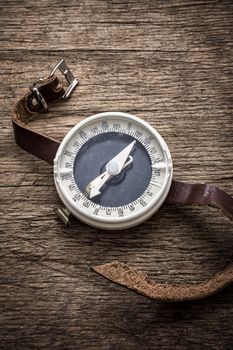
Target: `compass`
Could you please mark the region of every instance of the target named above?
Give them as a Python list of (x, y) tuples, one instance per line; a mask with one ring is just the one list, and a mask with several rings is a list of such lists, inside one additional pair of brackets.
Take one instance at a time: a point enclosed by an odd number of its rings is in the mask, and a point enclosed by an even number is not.
[(146, 220), (157, 211), (166, 198), (170, 188), (172, 179), (172, 162), (169, 150), (165, 142), (159, 133), (145, 121), (130, 114), (115, 112), (107, 112), (94, 115), (82, 121), (70, 130), (61, 143), (57, 151), (54, 161), (54, 179), (57, 191), (66, 208), (76, 217), (82, 221), (97, 228), (114, 230), (132, 227)]
[[(39, 114), (48, 112), (48, 105), (55, 100), (66, 101), (79, 82), (62, 58), (46, 78), (37, 80), (30, 87), (30, 91), (22, 98), (17, 101), (13, 110), (12, 117), (15, 140), (18, 145), (28, 152), (54, 165), (54, 180), (57, 191), (65, 207), (55, 210), (64, 223), (68, 225), (70, 214), (87, 224), (94, 227), (109, 230), (117, 230), (132, 227), (143, 222), (155, 213), (165, 201), (170, 204), (204, 206), (215, 206), (233, 221), (233, 198), (222, 190), (211, 185), (196, 183), (192, 184), (172, 179), (172, 162), (169, 150), (165, 142), (161, 136), (153, 127), (143, 120), (129, 114), (117, 112), (100, 113), (85, 119), (70, 130), (61, 143), (30, 127), (27, 122)], [(186, 284), (177, 286), (169, 283), (163, 284), (154, 282), (137, 270), (119, 262), (114, 261), (109, 263), (93, 267), (96, 272), (110, 280), (151, 298), (167, 301), (176, 301), (200, 299), (217, 292), (233, 281), (233, 263), (208, 280), (197, 284)], [(65, 90), (63, 83), (56, 75), (57, 71), (64, 75), (69, 85)]]

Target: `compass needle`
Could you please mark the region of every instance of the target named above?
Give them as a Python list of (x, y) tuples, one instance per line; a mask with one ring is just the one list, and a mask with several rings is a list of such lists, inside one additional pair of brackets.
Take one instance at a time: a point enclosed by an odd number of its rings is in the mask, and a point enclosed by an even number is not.
[(126, 147), (118, 154), (111, 160), (107, 163), (106, 167), (107, 171), (109, 169), (110, 171), (111, 167), (117, 168), (118, 166), (118, 170), (116, 174), (113, 175), (115, 175), (119, 174), (123, 168), (125, 163), (127, 160), (132, 149), (136, 142), (136, 140), (135, 140), (132, 142)]
[[(101, 194), (100, 190), (106, 182), (114, 176), (118, 174), (118, 172), (116, 174), (116, 169), (118, 170), (118, 166), (115, 167), (115, 165), (113, 162), (109, 170), (103, 173), (92, 181), (86, 186), (85, 191), (90, 199), (95, 197)], [(133, 159), (133, 157), (132, 156), (128, 156), (129, 160), (125, 163), (122, 169), (122, 170), (132, 163)]]
[[(125, 168), (130, 164), (132, 163), (133, 159), (133, 157), (129, 155), (136, 141), (135, 140), (131, 143), (106, 164), (106, 171), (97, 177), (93, 180), (86, 186), (85, 191), (90, 199), (95, 197), (101, 194), (100, 190), (106, 182), (114, 176), (118, 175)], [(126, 160), (129, 159), (128, 161)]]

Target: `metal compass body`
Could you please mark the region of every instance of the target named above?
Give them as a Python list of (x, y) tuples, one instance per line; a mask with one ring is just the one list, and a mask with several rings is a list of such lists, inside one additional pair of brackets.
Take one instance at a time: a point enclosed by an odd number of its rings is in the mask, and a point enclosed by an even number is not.
[(54, 174), (55, 184), (60, 197), (64, 204), (74, 216), (92, 226), (104, 229), (121, 229), (131, 227), (144, 221), (156, 212), (165, 200), (170, 188), (172, 177), (172, 163), (170, 153), (164, 140), (157, 131), (144, 121), (130, 114), (115, 112), (108, 112), (95, 115), (84, 120), (71, 129), (61, 143), (54, 160)]

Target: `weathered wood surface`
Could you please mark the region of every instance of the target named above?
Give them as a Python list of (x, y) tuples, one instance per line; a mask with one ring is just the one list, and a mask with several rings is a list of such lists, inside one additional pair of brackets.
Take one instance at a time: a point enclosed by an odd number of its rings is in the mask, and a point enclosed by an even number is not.
[(119, 232), (104, 232), (77, 222), (65, 229), (52, 210), (60, 203), (54, 187), (51, 166), (25, 153), (14, 144), (10, 119), (10, 113), (16, 98), (22, 95), (32, 80), (45, 74), (63, 56), (80, 79), (80, 85), (69, 102), (58, 105), (50, 115), (35, 121), (34, 126), (60, 139), (78, 121), (96, 112), (115, 110), (130, 112), (148, 121), (159, 130), (168, 143), (173, 157), (175, 178), (196, 182), (209, 182), (233, 194), (233, 167), (232, 154), (233, 146), (232, 105), (233, 1), (99, 1), (95, 0), (62, 2), (58, 0), (16, 1), (1, 2), (0, 16), (1, 99), (0, 176), (1, 223), (0, 298), (1, 315), (0, 322), (0, 350), (23, 349), (122, 349), (233, 349), (233, 286), (204, 301), (169, 304), (153, 301), (109, 282), (92, 272), (90, 266), (117, 259), (138, 268), (159, 281), (200, 281), (224, 267), (232, 258), (233, 240), (231, 223), (214, 209), (185, 208), (166, 205), (150, 220), (136, 228)]

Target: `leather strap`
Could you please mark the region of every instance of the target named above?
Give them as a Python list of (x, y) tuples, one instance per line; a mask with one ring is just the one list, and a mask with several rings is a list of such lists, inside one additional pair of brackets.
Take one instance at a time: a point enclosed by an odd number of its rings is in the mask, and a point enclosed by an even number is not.
[[(210, 279), (198, 284), (190, 284), (178, 285), (157, 283), (153, 281), (139, 271), (117, 261), (93, 267), (94, 271), (112, 281), (124, 286), (148, 297), (168, 301), (178, 301), (196, 299), (200, 299), (215, 293), (233, 281), (233, 264), (229, 265), (226, 269), (218, 273)], [(57, 150), (59, 146), (59, 142), (41, 133), (37, 132), (28, 126), (28, 122), (39, 114), (44, 112), (44, 106), (64, 96), (65, 91), (62, 84), (54, 74), (47, 78), (39, 81), (36, 85), (37, 91), (31, 91), (18, 101), (17, 101), (12, 114), (12, 121), (16, 143), (22, 148), (28, 152), (52, 164)], [(223, 211), (233, 221), (233, 198), (225, 192), (215, 187), (204, 184), (190, 184), (173, 180), (166, 202), (170, 203), (190, 205), (208, 205), (217, 207)], [(42, 102), (38, 97), (38, 92), (42, 97)]]
[[(28, 126), (28, 122), (38, 116), (39, 113), (43, 113), (43, 106), (37, 98), (36, 93), (30, 90), (24, 97), (17, 101), (13, 110), (12, 118), (15, 140), (19, 146), (28, 152), (52, 164), (57, 150), (59, 146), (59, 142), (41, 133), (37, 132)], [(64, 95), (65, 91), (62, 84), (55, 75), (39, 81), (37, 85), (37, 89), (44, 99), (47, 104), (59, 99)]]
[(166, 202), (170, 203), (190, 205), (196, 205), (200, 206), (207, 205), (219, 208), (222, 212), (232, 220), (233, 220), (233, 198), (222, 190), (210, 185), (206, 184), (191, 184), (173, 180), (169, 193), (166, 199)]
[[(108, 279), (112, 281), (137, 292), (147, 297), (167, 301), (174, 301), (194, 300), (201, 299), (217, 292), (222, 289), (233, 281), (233, 264), (231, 264), (222, 271), (217, 273), (211, 278), (201, 283), (193, 284), (183, 284), (179, 285), (164, 283), (165, 284), (157, 283), (136, 269), (116, 261), (93, 267), (93, 270)], [(232, 221), (233, 219), (233, 198), (225, 192), (213, 186), (202, 184), (190, 184), (173, 180), (170, 191), (166, 200), (169, 203), (191, 205), (207, 205), (216, 207), (223, 211)]]
[(233, 281), (233, 264), (226, 267), (223, 271), (219, 272), (209, 279), (201, 283), (195, 284), (184, 284), (178, 285), (166, 283), (157, 283), (136, 269), (129, 266), (118, 261), (113, 261), (113, 262), (93, 267), (94, 271), (111, 281), (119, 284), (123, 286), (147, 297), (164, 301), (177, 302), (191, 300), (196, 300), (204, 298), (216, 293), (228, 285)]

